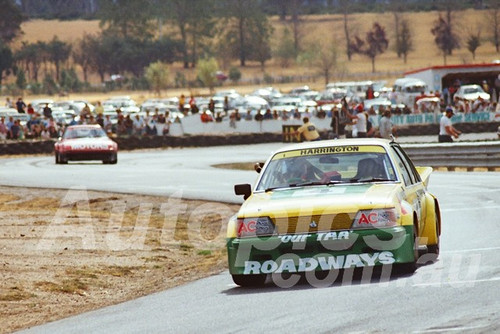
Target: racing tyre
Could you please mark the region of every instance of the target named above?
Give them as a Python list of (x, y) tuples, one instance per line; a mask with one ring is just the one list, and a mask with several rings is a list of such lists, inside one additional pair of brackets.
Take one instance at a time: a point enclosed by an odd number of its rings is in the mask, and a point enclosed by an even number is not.
[(67, 164), (68, 162), (68, 161), (63, 155), (59, 154), (57, 155), (56, 156), (56, 163), (61, 164)]
[(435, 214), (436, 230), (437, 240), (437, 244), (433, 245), (428, 245), (427, 248), (427, 256), (429, 259), (428, 261), (433, 263), (436, 262), (440, 252), (440, 241), (439, 220), (439, 216), (437, 212)]
[(60, 164), (59, 152), (58, 154), (56, 151), (55, 156), (55, 162), (56, 164)]
[(255, 274), (253, 275), (232, 275), (233, 282), (238, 285), (244, 287), (254, 287), (263, 286), (266, 280), (266, 274)]

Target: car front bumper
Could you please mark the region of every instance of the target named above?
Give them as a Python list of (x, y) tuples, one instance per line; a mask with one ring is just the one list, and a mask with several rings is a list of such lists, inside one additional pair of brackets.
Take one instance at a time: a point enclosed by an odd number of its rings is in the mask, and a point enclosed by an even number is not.
[(305, 234), (247, 238), (233, 238), (227, 239), (228, 260), (230, 273), (234, 275), (242, 275), (280, 273), (297, 273), (311, 271), (318, 271), (406, 263), (415, 261), (414, 255), (413, 226), (397, 226), (392, 228), (322, 232)]

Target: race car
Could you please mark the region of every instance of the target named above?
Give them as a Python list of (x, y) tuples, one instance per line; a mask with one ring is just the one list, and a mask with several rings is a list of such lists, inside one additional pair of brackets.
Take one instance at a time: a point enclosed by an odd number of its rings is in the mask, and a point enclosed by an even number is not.
[(363, 270), (369, 267), (382, 266), (398, 269), (403, 272), (415, 272), (418, 263), (434, 262), (439, 254), (441, 227), (441, 218), (438, 200), (427, 189), (432, 167), (416, 167), (398, 143), (384, 139), (345, 139), (309, 142), (284, 147), (273, 154), (266, 163), (256, 164), (256, 169), (260, 174), (253, 191), (250, 184), (235, 185), (235, 194), (244, 196), (245, 200), (237, 214), (229, 220), (227, 231), (227, 243), (229, 270), (234, 282), (241, 286), (254, 286), (264, 284), (268, 275), (304, 275), (310, 272), (314, 274), (356, 268)]
[(67, 127), (62, 137), (55, 144), (55, 164), (67, 164), (69, 160), (75, 161), (94, 160), (101, 160), (105, 164), (117, 164), (117, 159), (118, 145), (114, 141), (110, 139), (100, 125), (76, 125)]

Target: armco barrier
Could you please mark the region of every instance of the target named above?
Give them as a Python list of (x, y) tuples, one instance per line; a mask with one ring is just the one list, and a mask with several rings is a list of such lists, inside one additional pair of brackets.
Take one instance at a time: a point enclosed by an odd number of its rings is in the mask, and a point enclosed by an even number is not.
[[(460, 167), (470, 169), (482, 167), (492, 170), (500, 167), (500, 142), (472, 142), (470, 143), (415, 144), (407, 144), (403, 146), (416, 165), (425, 165), (435, 167), (445, 167), (449, 169)], [(118, 143), (120, 150), (130, 150), (146, 148), (185, 147), (200, 147), (224, 145), (239, 145), (275, 142), (282, 142), (283, 138), (282, 133), (241, 133), (218, 135), (212, 135), (136, 137), (119, 137), (113, 139)], [(45, 140), (43, 141), (12, 141), (0, 143), (0, 155), (35, 154), (53, 154), (54, 140)], [(494, 132), (498, 127), (499, 123), (490, 123), (486, 124), (460, 124), (456, 126), (465, 132), (475, 132), (479, 129), (485, 132)], [(423, 126), (414, 126), (397, 132), (401, 136), (415, 134), (423, 135), (428, 132), (436, 133), (435, 125), (425, 125)], [(329, 133), (321, 132), (322, 138), (328, 138)]]
[(422, 145), (420, 144), (412, 144), (402, 145), (405, 150), (412, 160), (415, 165), (422, 165), (434, 167), (445, 167), (452, 170), (458, 167), (465, 168), (472, 170), (479, 167), (486, 168), (490, 171), (494, 171), (496, 168), (500, 168), (500, 142), (472, 142), (468, 143), (451, 143), (429, 144)]

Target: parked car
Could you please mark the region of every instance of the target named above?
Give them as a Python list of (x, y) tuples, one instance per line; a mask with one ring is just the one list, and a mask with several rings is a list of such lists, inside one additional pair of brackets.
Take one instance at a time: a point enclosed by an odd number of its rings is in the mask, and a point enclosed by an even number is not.
[(480, 98), (489, 101), (490, 99), (490, 94), (486, 93), (481, 86), (480, 86), (476, 84), (471, 84), (473, 85), (461, 85), (455, 94), (454, 97), (456, 97), (467, 100), (476, 100)]

